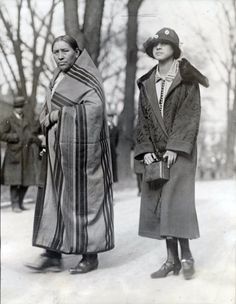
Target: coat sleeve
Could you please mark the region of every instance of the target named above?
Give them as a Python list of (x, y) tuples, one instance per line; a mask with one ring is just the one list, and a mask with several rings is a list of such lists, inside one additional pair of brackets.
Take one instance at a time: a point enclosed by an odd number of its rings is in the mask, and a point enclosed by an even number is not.
[(136, 128), (135, 133), (135, 144), (134, 155), (135, 159), (140, 160), (144, 159), (143, 158), (144, 154), (149, 153), (155, 152), (154, 149), (153, 145), (150, 139), (150, 135), (148, 121), (148, 114), (145, 105), (145, 97), (142, 86), (140, 89), (139, 103), (138, 110), (138, 119)]
[(191, 154), (194, 144), (195, 144), (199, 128), (200, 116), (201, 109), (200, 102), (200, 92), (198, 84), (192, 84), (187, 86), (187, 93), (183, 101), (182, 100), (177, 108), (176, 113), (174, 120), (172, 129), (167, 142), (166, 150), (169, 150)]
[(19, 142), (19, 138), (16, 132), (12, 131), (10, 120), (11, 119), (6, 119), (2, 121), (0, 125), (0, 140), (3, 141), (10, 143), (17, 143)]

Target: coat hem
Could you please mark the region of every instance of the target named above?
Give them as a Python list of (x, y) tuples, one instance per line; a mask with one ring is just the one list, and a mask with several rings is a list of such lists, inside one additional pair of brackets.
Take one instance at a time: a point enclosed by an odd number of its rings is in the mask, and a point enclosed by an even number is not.
[(151, 238), (153, 239), (164, 240), (168, 237), (182, 238), (189, 239), (189, 240), (196, 239), (200, 237), (200, 235), (196, 236), (188, 236), (187, 238), (187, 236), (172, 234), (171, 236), (170, 234), (161, 236), (156, 234), (151, 234), (148, 232), (139, 232), (138, 235), (142, 237)]
[(97, 251), (93, 251), (79, 252), (66, 252), (62, 250), (57, 250), (46, 246), (35, 244), (33, 242), (32, 246), (34, 247), (38, 247), (43, 249), (50, 250), (55, 252), (69, 255), (74, 255), (72, 254), (77, 255), (86, 254), (97, 253), (101, 253), (112, 250), (113, 248), (114, 250), (115, 245), (114, 245), (108, 249), (101, 250)]

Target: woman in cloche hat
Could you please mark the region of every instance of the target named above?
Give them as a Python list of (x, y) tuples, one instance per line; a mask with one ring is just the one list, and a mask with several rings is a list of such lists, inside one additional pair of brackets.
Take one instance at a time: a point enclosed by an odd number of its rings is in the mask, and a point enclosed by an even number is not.
[[(163, 28), (143, 44), (146, 54), (159, 62), (153, 68), (138, 80), (138, 85), (140, 90), (139, 109), (136, 138), (135, 159), (143, 161), (147, 167), (157, 160), (157, 155), (165, 160), (170, 171), (170, 179), (164, 183), (143, 181), (142, 190), (139, 229), (139, 236), (165, 240), (167, 248), (167, 258), (165, 263), (155, 272), (151, 274), (152, 279), (166, 277), (171, 272), (177, 276), (182, 268), (185, 279), (191, 279), (194, 273), (194, 260), (189, 245), (189, 240), (199, 238), (199, 233), (194, 194), (196, 162), (197, 158), (196, 141), (199, 127), (200, 115), (200, 100), (199, 83), (206, 87), (208, 86), (208, 80), (184, 58), (180, 59), (181, 51), (179, 45), (179, 37), (173, 29)], [(178, 243), (181, 250), (181, 258), (178, 253)]]

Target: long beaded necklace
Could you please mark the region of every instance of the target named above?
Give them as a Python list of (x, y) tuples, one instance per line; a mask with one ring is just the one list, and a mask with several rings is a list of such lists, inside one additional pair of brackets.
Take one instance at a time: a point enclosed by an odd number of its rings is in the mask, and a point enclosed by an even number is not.
[(161, 89), (159, 103), (159, 108), (162, 113), (163, 104), (164, 100), (164, 94), (165, 84), (165, 80), (163, 79), (161, 83)]

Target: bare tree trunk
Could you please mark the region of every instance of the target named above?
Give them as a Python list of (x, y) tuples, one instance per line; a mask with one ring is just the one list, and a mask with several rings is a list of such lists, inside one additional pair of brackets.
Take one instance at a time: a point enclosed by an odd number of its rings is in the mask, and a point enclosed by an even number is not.
[(100, 51), (101, 30), (103, 14), (105, 0), (87, 0), (86, 3), (85, 13), (84, 18), (84, 24), (83, 28), (84, 36), (84, 45), (96, 65), (98, 64), (98, 58)]
[(227, 129), (226, 148), (226, 169), (225, 167), (227, 177), (232, 177), (234, 173), (236, 162), (235, 156), (236, 136), (236, 74), (235, 76), (235, 88), (233, 92), (234, 95), (233, 100), (233, 104), (232, 109), (228, 109)]
[(64, 21), (65, 29), (66, 33), (76, 39), (81, 49), (84, 47), (84, 36), (81, 30), (80, 29), (79, 21), (78, 8), (78, 0), (63, 0), (64, 6)]
[(119, 178), (122, 179), (130, 177), (132, 174), (131, 165), (131, 161), (130, 157), (133, 144), (134, 113), (135, 84), (136, 79), (137, 61), (137, 40), (138, 24), (137, 19), (138, 11), (143, 0), (129, 0), (128, 5), (128, 15), (127, 34), (126, 71), (125, 89), (124, 106), (123, 112), (121, 113), (119, 121), (120, 137), (119, 152), (119, 167), (120, 169)]
[(97, 66), (98, 61), (98, 57), (100, 52), (101, 28), (103, 15), (104, 5), (105, 0), (86, 0), (86, 3), (84, 17), (84, 23), (82, 28), (79, 23), (78, 6), (78, 0), (63, 0), (64, 4), (64, 19), (65, 29), (66, 33), (70, 35), (76, 39), (81, 49), (85, 47), (88, 52)]

